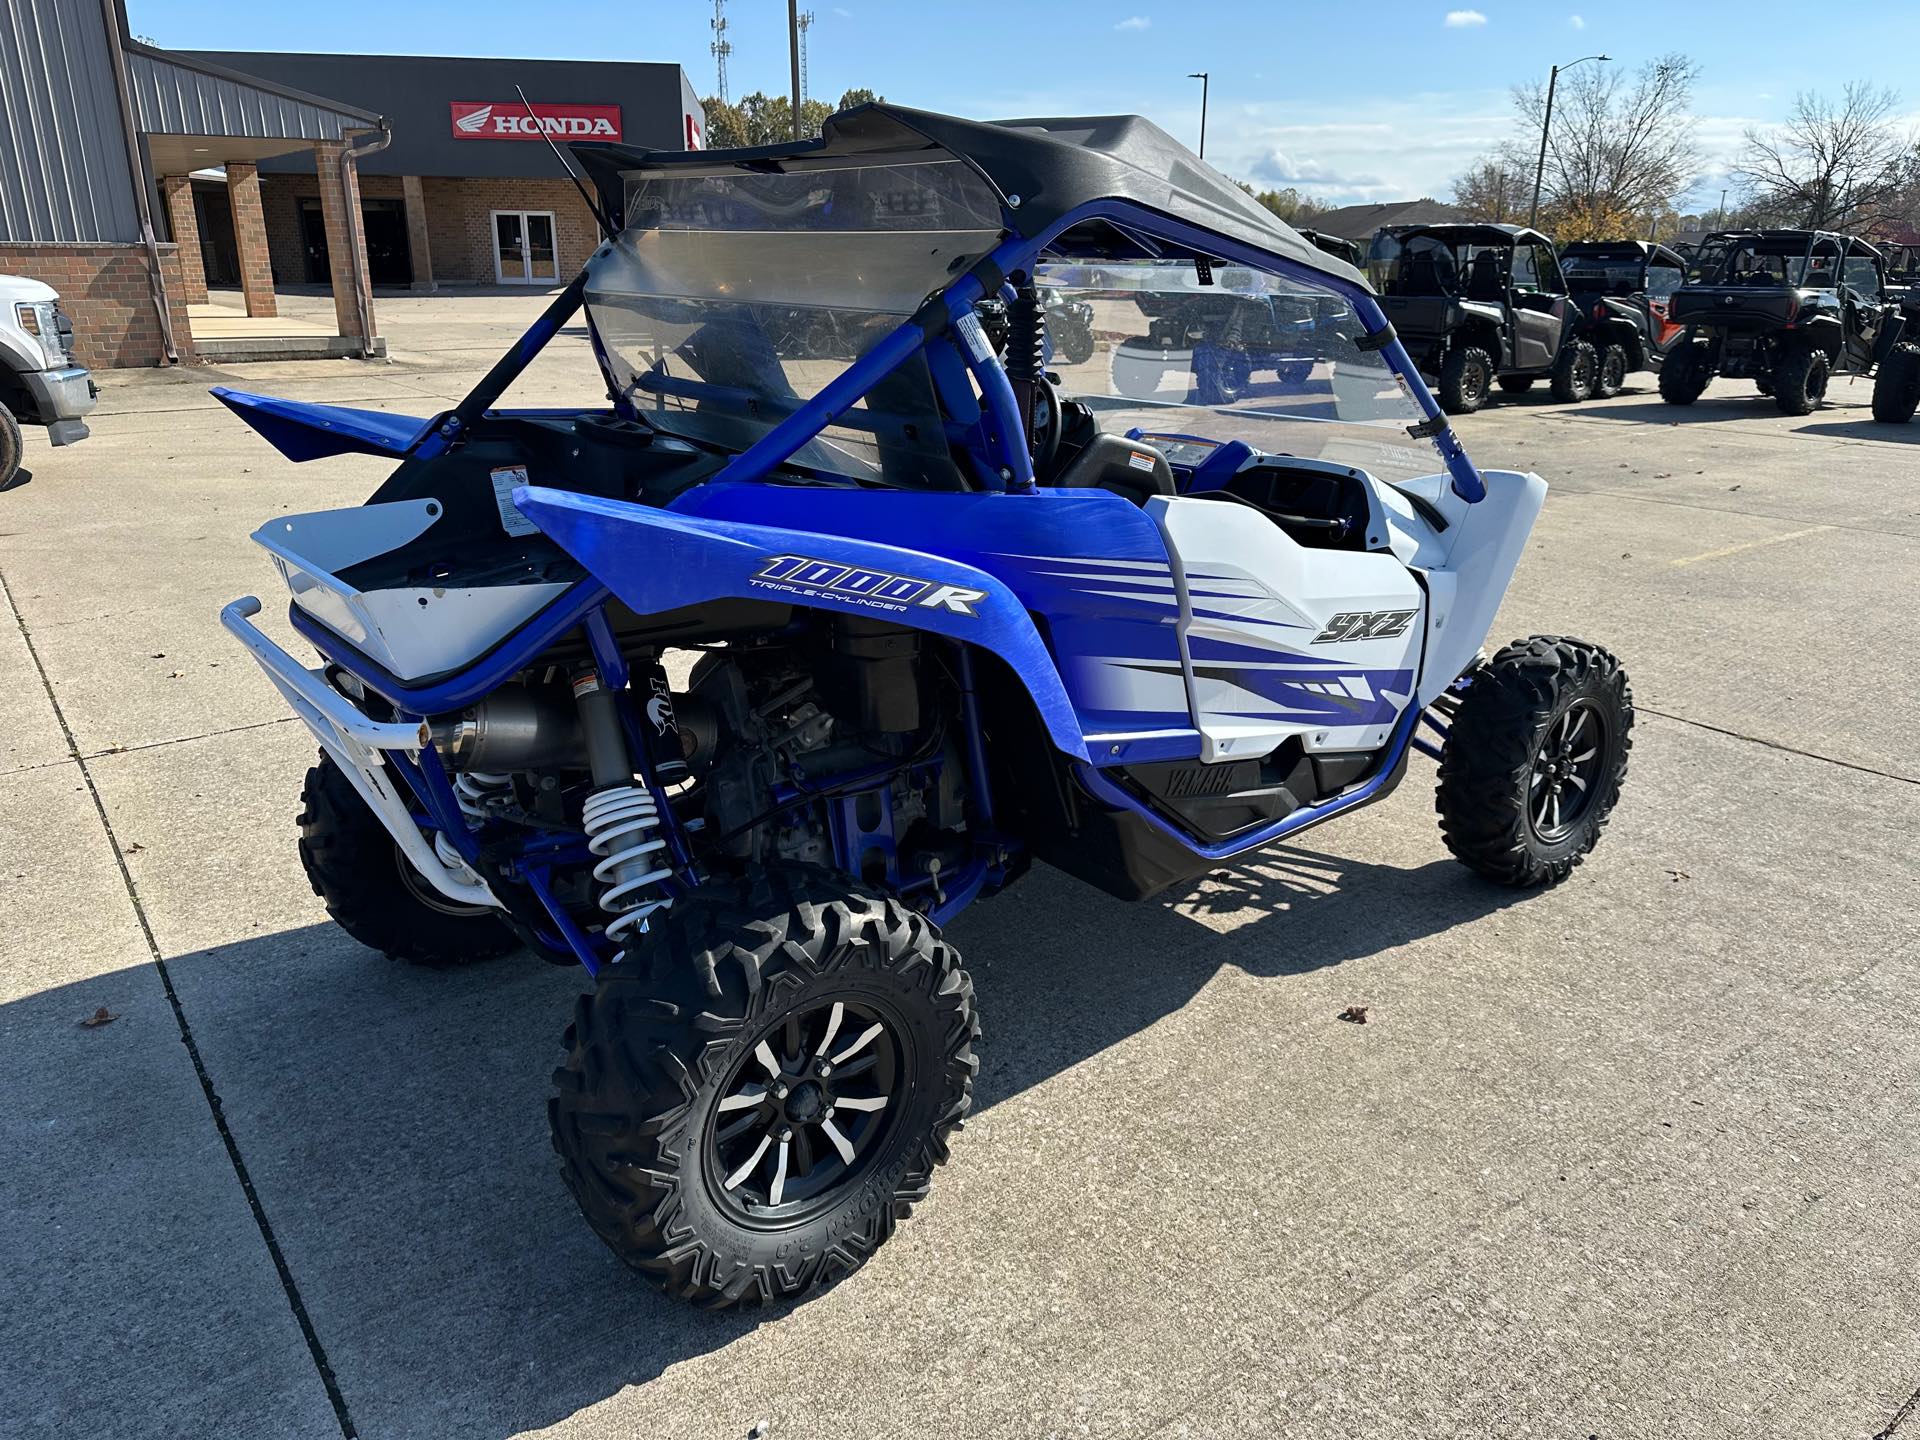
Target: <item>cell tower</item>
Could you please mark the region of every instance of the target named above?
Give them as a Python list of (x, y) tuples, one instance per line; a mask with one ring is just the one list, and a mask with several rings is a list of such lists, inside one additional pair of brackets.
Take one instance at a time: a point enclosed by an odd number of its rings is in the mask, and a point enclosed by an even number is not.
[(815, 17), (813, 12), (807, 11), (799, 14), (797, 18), (800, 71), (800, 95), (803, 106), (809, 96), (808, 59), (808, 34)]
[(732, 47), (727, 37), (728, 22), (725, 16), (725, 0), (713, 0), (714, 16), (710, 24), (714, 36), (710, 49), (716, 61), (717, 77), (717, 96), (722, 104), (730, 104), (727, 63)]

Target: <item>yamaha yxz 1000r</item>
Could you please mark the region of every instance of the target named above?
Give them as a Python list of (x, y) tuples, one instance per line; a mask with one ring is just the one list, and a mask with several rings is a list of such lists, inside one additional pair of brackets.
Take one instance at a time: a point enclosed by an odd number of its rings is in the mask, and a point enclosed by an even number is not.
[[(662, 1289), (713, 1305), (798, 1292), (862, 1262), (923, 1195), (971, 1101), (977, 1032), (972, 982), (939, 927), (1040, 860), (1137, 900), (1390, 793), (1416, 748), (1438, 759), (1441, 833), (1469, 867), (1512, 886), (1559, 881), (1593, 845), (1620, 791), (1633, 714), (1621, 666), (1598, 646), (1550, 635), (1480, 651), (1547, 489), (1538, 476), (1474, 467), (1357, 272), (1293, 231), (1137, 117), (978, 123), (876, 105), (835, 116), (819, 141), (747, 151), (673, 154), (580, 145), (609, 237), (523, 341), (453, 411), (422, 421), (221, 391), (224, 401), (295, 460), (354, 450), (401, 462), (364, 506), (275, 518), (257, 533), (292, 592), (291, 625), (323, 658), (309, 669), (255, 628), (250, 597), (222, 617), (319, 739), (299, 835), (308, 874), (337, 922), (373, 948), (434, 965), (525, 949), (593, 976), (566, 1032), (549, 1115), (564, 1178), (596, 1233)], [(1191, 373), (1119, 389), (1111, 351), (1141, 314), (1184, 312), (1195, 351), (1232, 347), (1205, 327), (1285, 326), (1299, 376), (1240, 376), (1229, 403), (1200, 402)], [(508, 383), (582, 304), (609, 403), (580, 413), (494, 408)], [(1100, 352), (1054, 370), (1050, 316), (1066, 313)]]

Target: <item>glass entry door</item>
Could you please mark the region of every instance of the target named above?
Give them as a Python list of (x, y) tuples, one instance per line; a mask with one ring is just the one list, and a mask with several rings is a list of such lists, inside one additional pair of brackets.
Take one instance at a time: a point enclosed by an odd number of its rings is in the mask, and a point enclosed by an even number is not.
[(501, 284), (557, 284), (558, 274), (554, 214), (550, 212), (494, 211), (492, 215), (496, 278)]

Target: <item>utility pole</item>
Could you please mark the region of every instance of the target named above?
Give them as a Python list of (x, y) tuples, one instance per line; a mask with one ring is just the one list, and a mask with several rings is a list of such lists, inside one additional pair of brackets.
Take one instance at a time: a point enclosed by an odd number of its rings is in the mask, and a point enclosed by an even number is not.
[(1204, 159), (1210, 72), (1191, 72), (1187, 78), (1198, 78), (1202, 80), (1203, 90), (1198, 157)]
[(730, 103), (727, 63), (732, 47), (726, 36), (728, 25), (725, 15), (726, 0), (714, 0), (714, 17), (710, 23), (714, 38), (709, 48), (716, 61), (717, 77), (716, 93), (719, 100), (723, 105)]
[(1605, 62), (1612, 58), (1605, 53), (1581, 58), (1566, 65), (1554, 65), (1551, 70), (1542, 125), (1541, 139), (1529, 217), (1529, 228), (1537, 226), (1540, 195), (1558, 74), (1564, 69), (1570, 69), (1577, 65), (1592, 60)]
[(788, 0), (788, 11), (790, 38), (790, 60), (792, 107), (792, 138), (797, 141), (801, 138), (802, 121), (801, 112), (801, 68), (800, 49), (801, 45), (798, 0)]

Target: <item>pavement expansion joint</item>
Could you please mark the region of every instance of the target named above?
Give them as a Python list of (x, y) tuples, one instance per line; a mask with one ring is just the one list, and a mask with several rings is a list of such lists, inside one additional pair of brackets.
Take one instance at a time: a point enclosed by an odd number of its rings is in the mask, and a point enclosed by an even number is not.
[(1658, 710), (1636, 703), (1636, 714), (1654, 716), (1803, 758), (1811, 759), (1869, 775), (1911, 785), (1920, 786), (1919, 778), (1877, 768), (1799, 748), (1777, 741)]
[(344, 1440), (357, 1440), (357, 1434), (335, 1375), (224, 1114), (222, 1103), (207, 1069), (91, 770), (79, 748), (24, 618), (15, 604), (4, 574), (0, 572), (0, 594), (13, 617), (102, 827), (128, 898), (218, 1132), (333, 1409)]

